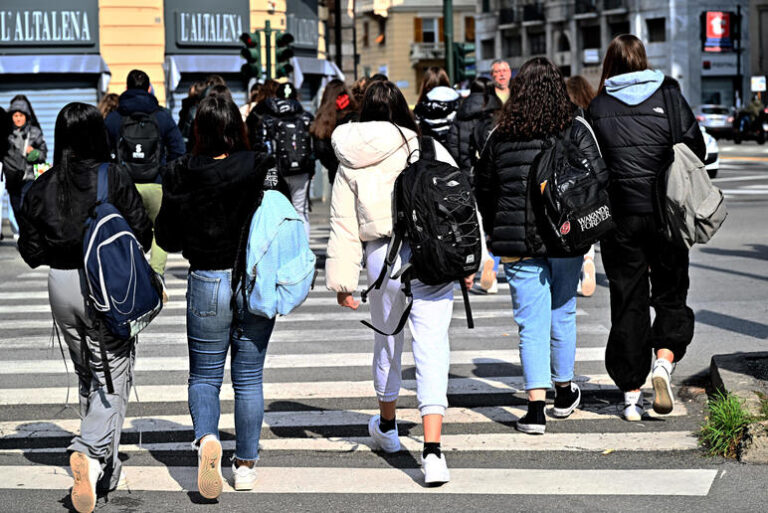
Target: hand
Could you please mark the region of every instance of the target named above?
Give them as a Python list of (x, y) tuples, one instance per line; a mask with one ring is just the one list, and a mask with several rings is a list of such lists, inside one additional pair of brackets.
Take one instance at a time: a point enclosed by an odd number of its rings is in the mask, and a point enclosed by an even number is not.
[(26, 154), (28, 154), (34, 150), (35, 149), (31, 146), (27, 146), (26, 150)]
[(338, 292), (337, 295), (337, 302), (340, 306), (348, 308), (352, 310), (357, 310), (361, 302), (355, 300), (351, 293), (343, 292)]
[(474, 283), (475, 273), (473, 273), (473, 274), (464, 278), (464, 282), (467, 289), (471, 289)]

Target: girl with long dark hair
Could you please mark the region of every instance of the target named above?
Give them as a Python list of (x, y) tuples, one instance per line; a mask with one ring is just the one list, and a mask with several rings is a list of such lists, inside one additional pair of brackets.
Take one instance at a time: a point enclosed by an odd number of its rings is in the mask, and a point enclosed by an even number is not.
[[(501, 257), (512, 298), (514, 319), (518, 326), (520, 341), (519, 347), (529, 411), (516, 424), (517, 430), (532, 434), (543, 434), (546, 428), (545, 407), (546, 391), (555, 385), (554, 417), (567, 418), (580, 403), (580, 390), (573, 381), (576, 340), (576, 288), (583, 257), (558, 258), (558, 254), (549, 250), (536, 221), (529, 213), (537, 210), (532, 203), (535, 199), (529, 192), (528, 178), (535, 159), (553, 137), (566, 137), (586, 155), (601, 182), (608, 179), (596, 142), (583, 119), (574, 119), (574, 107), (569, 99), (562, 74), (556, 66), (546, 58), (539, 57), (528, 60), (521, 68), (511, 88), (511, 95), (502, 109), (497, 126), (490, 136), (476, 168), (476, 186), (477, 200), (493, 254)], [(529, 189), (535, 191), (546, 184), (537, 184)]]
[(267, 348), (275, 320), (250, 314), (243, 302), (241, 276), (236, 263), (243, 235), (262, 194), (267, 161), (264, 155), (250, 151), (245, 126), (237, 106), (226, 95), (203, 98), (198, 107), (194, 125), (195, 143), (193, 153), (170, 163), (165, 171), (163, 183), (163, 202), (155, 226), (157, 241), (166, 251), (181, 252), (189, 262), (187, 302), (187, 332), (190, 366), (188, 398), (198, 452), (198, 490), (204, 498), (216, 498), (222, 492), (223, 480), (221, 472), (222, 447), (219, 439), (220, 393), (227, 354), (231, 351), (231, 372), (235, 398), (236, 446), (232, 468), (235, 490), (251, 490), (255, 484), (259, 442), (264, 411), (262, 377)]
[[(601, 242), (601, 253), (610, 288), (612, 324), (606, 351), (606, 367), (610, 376), (624, 393), (624, 419), (639, 422), (644, 412), (641, 388), (651, 371), (654, 393), (653, 410), (664, 415), (672, 411), (675, 403), (670, 384), (673, 365), (682, 358), (693, 337), (694, 315), (686, 303), (689, 280), (689, 251), (671, 243), (660, 234), (660, 214), (657, 204), (659, 178), (671, 161), (675, 142), (685, 143), (702, 161), (707, 152), (699, 126), (676, 81), (649, 67), (644, 46), (634, 35), (620, 35), (611, 42), (605, 55), (599, 93), (590, 106), (588, 112), (610, 171), (610, 198), (616, 229)], [(680, 126), (682, 141), (672, 141), (672, 124)], [(656, 312), (652, 325), (650, 321), (650, 307)], [(666, 105), (665, 96), (676, 106)]]
[[(33, 268), (43, 265), (50, 266), (48, 281), (49, 299), (55, 321), (65, 340), (79, 380), (81, 426), (68, 449), (74, 480), (71, 495), (74, 508), (81, 513), (91, 512), (95, 505), (97, 483), (105, 492), (117, 488), (121, 473), (121, 463), (117, 452), (132, 381), (135, 352), (134, 340), (120, 340), (98, 331), (93, 310), (87, 307), (87, 289), (83, 267), (84, 223), (97, 199), (97, 181), (100, 164), (110, 161), (108, 137), (102, 115), (96, 107), (81, 103), (69, 103), (58, 115), (55, 126), (55, 150), (53, 167), (38, 178), (28, 190), (18, 219), (20, 227), (19, 251), (25, 262)], [(118, 165), (109, 164), (108, 199), (125, 218), (142, 246), (149, 249), (152, 238), (152, 228), (140, 197), (126, 171)], [(115, 392), (109, 394), (105, 387), (104, 365), (109, 367)], [(103, 337), (107, 362), (103, 361), (99, 343), (99, 336)]]
[[(375, 281), (383, 266), (389, 240), (392, 236), (392, 196), (395, 180), (411, 158), (417, 158), (420, 147), (419, 131), (401, 91), (390, 81), (377, 81), (367, 88), (361, 108), (360, 122), (341, 125), (333, 132), (332, 143), (340, 163), (332, 194), (331, 231), (326, 260), (326, 283), (328, 288), (336, 292), (339, 305), (355, 310), (360, 304), (351, 296), (358, 286), (361, 263), (365, 259), (369, 283)], [(445, 457), (440, 450), (442, 422), (446, 407), (450, 349), (448, 336), (453, 304), (453, 284), (431, 286), (412, 280), (413, 304), (409, 317), (416, 371), (418, 405), (424, 426), (424, 448), (422, 454), (422, 467), (427, 485), (442, 484), (450, 479)], [(373, 381), (381, 413), (369, 419), (368, 430), (376, 448), (392, 453), (400, 450), (396, 419), (396, 406), (401, 384), (401, 358), (405, 336), (401, 332), (393, 336), (374, 334)], [(379, 290), (372, 290), (369, 297), (372, 324), (386, 328), (392, 319), (399, 319), (405, 306), (400, 279), (387, 278)], [(435, 142), (436, 159), (453, 165), (454, 161), (442, 145)], [(394, 268), (409, 260), (410, 248), (405, 243)]]
[(333, 184), (339, 163), (331, 144), (331, 135), (337, 126), (357, 119), (357, 103), (343, 81), (336, 79), (331, 81), (326, 85), (321, 102), (314, 121), (310, 129), (313, 139), (315, 155), (328, 171), (329, 181)]
[(422, 80), (418, 101), (414, 109), (415, 118), (422, 133), (435, 138), (443, 144), (446, 144), (449, 129), (455, 118), (459, 105), (460, 96), (451, 86), (447, 73), (440, 67), (431, 67), (426, 70)]

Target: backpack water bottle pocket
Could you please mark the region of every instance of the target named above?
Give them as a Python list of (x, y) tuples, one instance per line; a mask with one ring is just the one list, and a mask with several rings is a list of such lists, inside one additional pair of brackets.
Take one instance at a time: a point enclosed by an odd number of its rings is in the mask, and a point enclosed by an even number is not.
[(313, 254), (308, 252), (300, 252), (298, 256), (281, 266), (278, 270), (276, 288), (277, 314), (286, 315), (303, 303), (308, 295), (314, 278), (315, 268), (315, 258)]

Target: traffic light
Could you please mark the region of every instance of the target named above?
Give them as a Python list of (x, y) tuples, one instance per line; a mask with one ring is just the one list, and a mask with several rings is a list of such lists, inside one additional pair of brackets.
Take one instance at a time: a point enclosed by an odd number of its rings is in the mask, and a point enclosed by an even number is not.
[(247, 61), (241, 68), (241, 73), (246, 81), (251, 78), (259, 79), (263, 73), (261, 55), (261, 48), (260, 44), (261, 38), (261, 31), (256, 31), (252, 33), (241, 33), (240, 39), (245, 46), (241, 51), (242, 57)]
[(275, 41), (276, 47), (275, 51), (276, 63), (276, 77), (278, 78), (287, 77), (293, 71), (293, 67), (290, 63), (290, 59), (294, 56), (294, 52), (292, 46), (294, 39), (293, 35), (287, 32), (281, 31), (276, 31)]
[(456, 82), (462, 82), (465, 80), (473, 80), (477, 75), (476, 70), (475, 43), (454, 43), (454, 49), (455, 63)]

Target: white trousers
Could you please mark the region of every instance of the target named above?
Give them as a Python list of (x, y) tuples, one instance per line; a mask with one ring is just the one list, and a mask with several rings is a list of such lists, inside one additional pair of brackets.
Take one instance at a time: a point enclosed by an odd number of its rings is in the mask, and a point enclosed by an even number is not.
[[(449, 330), (453, 309), (453, 283), (429, 287), (417, 280), (412, 280), (413, 305), (409, 315), (409, 327), (413, 338), (412, 347), (416, 370), (417, 401), (421, 415), (438, 414), (443, 415), (447, 406), (447, 393), (450, 359)], [(398, 398), (402, 382), (401, 361), (404, 339), (404, 331), (389, 337), (374, 333), (374, 351), (372, 368), (374, 387), (379, 401), (390, 402)], [(369, 296), (371, 319), (374, 326), (385, 332), (393, 331), (401, 317), (406, 304), (400, 280), (391, 280), (388, 276), (379, 290), (372, 290)], [(366, 261), (369, 284), (376, 280), (384, 263), (387, 249), (388, 238), (366, 243)], [(402, 260), (408, 261), (411, 249), (405, 244), (393, 269), (399, 269)]]

